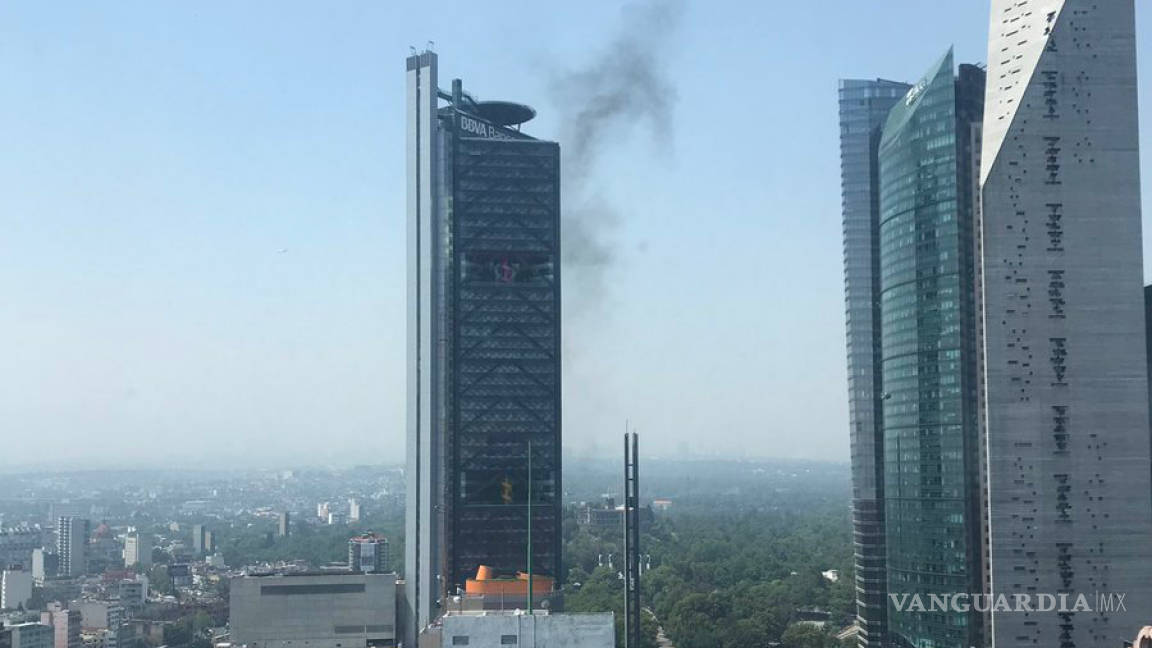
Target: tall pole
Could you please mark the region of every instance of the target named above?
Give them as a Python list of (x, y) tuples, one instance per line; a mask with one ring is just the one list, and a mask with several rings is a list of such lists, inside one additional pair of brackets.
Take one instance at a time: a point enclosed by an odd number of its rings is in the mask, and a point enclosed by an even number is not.
[(630, 455), (629, 434), (626, 422), (626, 429), (624, 437), (624, 483), (623, 506), (624, 558), (625, 603), (624, 618), (625, 631), (624, 635), (625, 641), (625, 648), (639, 648), (631, 644), (631, 598), (630, 594), (631, 586), (629, 581), (631, 572), (630, 568), (631, 546), (629, 507), (630, 479)]
[(640, 648), (640, 618), (641, 614), (639, 560), (640, 549), (639, 532), (639, 506), (638, 433), (626, 433), (624, 438), (625, 460), (625, 488), (623, 516), (624, 520), (625, 550), (624, 570), (625, 574), (625, 648)]
[(531, 438), (528, 439), (528, 459), (527, 463), (528, 473), (528, 485), (527, 492), (528, 502), (527, 511), (528, 515), (527, 542), (527, 569), (528, 573), (527, 606), (528, 614), (533, 615), (533, 588), (534, 584), (533, 559), (532, 531), (533, 523), (533, 510), (532, 457), (532, 447)]
[(640, 644), (641, 623), (640, 576), (639, 501), (639, 470), (638, 447), (638, 433), (632, 432), (632, 467), (631, 528), (632, 535), (631, 548), (632, 552), (631, 561), (632, 572), (631, 576), (633, 601), (632, 606), (632, 644), (633, 648), (639, 648)]

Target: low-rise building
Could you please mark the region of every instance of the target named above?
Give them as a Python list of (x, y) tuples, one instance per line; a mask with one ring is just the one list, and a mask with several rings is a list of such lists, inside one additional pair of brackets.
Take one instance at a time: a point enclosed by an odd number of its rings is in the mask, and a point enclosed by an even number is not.
[(613, 613), (591, 614), (550, 614), (540, 611), (530, 615), (521, 612), (509, 613), (449, 613), (422, 633), (419, 640), (419, 648), (490, 647), (515, 646), (519, 648), (615, 648), (615, 619)]
[(396, 639), (396, 574), (348, 573), (343, 574), (313, 573), (239, 577), (232, 579), (230, 590), (230, 611), (231, 641), (234, 646), (253, 648), (285, 648), (307, 644), (309, 648), (357, 648), (394, 646)]
[(355, 572), (383, 573), (388, 571), (390, 560), (389, 540), (384, 536), (372, 533), (368, 533), (350, 538), (348, 548), (348, 569)]
[(5, 569), (0, 575), (0, 608), (9, 610), (22, 608), (27, 609), (31, 602), (33, 591), (33, 577), (31, 571), (21, 568)]
[(127, 609), (133, 609), (141, 607), (146, 603), (148, 594), (148, 578), (142, 575), (138, 575), (133, 579), (126, 579), (119, 582), (117, 588), (121, 605)]
[(87, 631), (92, 630), (117, 629), (122, 623), (125, 616), (123, 607), (119, 602), (99, 600), (83, 600), (73, 602), (72, 607), (81, 613), (81, 627)]
[(22, 623), (8, 626), (3, 629), (8, 633), (11, 648), (54, 648), (54, 637), (52, 627), (41, 623)]
[(106, 630), (82, 630), (81, 637), (83, 648), (113, 648), (115, 644), (112, 631)]
[[(588, 503), (581, 504), (577, 511), (577, 521), (580, 525), (595, 528), (605, 529), (610, 528), (622, 528), (624, 513), (624, 505), (616, 505), (615, 498), (609, 495), (604, 495), (599, 505)], [(649, 528), (654, 520), (654, 514), (651, 507), (641, 506), (638, 511), (638, 518), (642, 529)]]
[(85, 648), (129, 648), (137, 646), (136, 635), (136, 626), (128, 623), (122, 623), (115, 627), (84, 628), (81, 632), (81, 640)]

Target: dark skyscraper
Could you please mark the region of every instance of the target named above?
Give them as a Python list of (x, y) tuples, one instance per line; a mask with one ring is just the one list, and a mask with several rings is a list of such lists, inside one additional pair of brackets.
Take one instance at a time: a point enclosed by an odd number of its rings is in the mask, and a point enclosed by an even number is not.
[(408, 442), (406, 556), (407, 600), (416, 623), (408, 638), (435, 617), (445, 595), (456, 592), (483, 564), (505, 573), (527, 570), (529, 494), (532, 498), (532, 553), (535, 572), (560, 579), (561, 503), (560, 331), (559, 145), (527, 136), (519, 128), (536, 114), (529, 107), (507, 102), (474, 100), (456, 79), (448, 92), (438, 87), (436, 54), (427, 52), (408, 58)]
[(842, 80), (839, 89), (839, 97), (848, 371), (853, 492), (853, 527), (858, 624), (862, 646), (876, 647), (884, 644), (887, 611), (883, 493), (883, 434), (881, 413), (879, 291), (879, 206), (877, 150), (881, 128), (891, 108), (911, 89), (907, 84), (884, 80)]

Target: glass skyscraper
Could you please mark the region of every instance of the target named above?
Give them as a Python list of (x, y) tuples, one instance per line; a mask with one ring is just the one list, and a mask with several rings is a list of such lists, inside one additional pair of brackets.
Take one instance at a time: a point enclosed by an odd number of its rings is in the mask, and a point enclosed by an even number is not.
[[(980, 130), (985, 74), (979, 67), (963, 65), (955, 77), (951, 50), (893, 107), (884, 126), (878, 152), (880, 187), (880, 249), (881, 377), (883, 388), (884, 472), (888, 589), (890, 596), (919, 595), (926, 602), (932, 596), (982, 592), (981, 480), (978, 411), (974, 209), (978, 158), (973, 130)], [(888, 624), (893, 643), (925, 648), (958, 648), (981, 644), (981, 614), (900, 609), (890, 601)]]
[(886, 80), (840, 82), (841, 159), (844, 220), (845, 285), (853, 486), (853, 516), (859, 643), (863, 647), (914, 646), (918, 648), (964, 647), (981, 644), (983, 619), (978, 613), (958, 614), (908, 609), (894, 605), (892, 596), (973, 593), (983, 592), (981, 454), (978, 396), (977, 230), (975, 217), (984, 72), (967, 64), (954, 73), (953, 55), (948, 51), (915, 86)]
[(883, 490), (883, 449), (881, 399), (879, 301), (879, 206), (877, 150), (882, 126), (890, 110), (911, 89), (908, 84), (880, 79), (876, 80), (842, 80), (839, 85), (839, 105), (848, 375), (853, 492), (853, 530), (857, 609), (860, 646), (884, 646), (887, 611)]
[(560, 153), (557, 143), (537, 140), (519, 130), (536, 113), (529, 107), (504, 101), (475, 101), (455, 79), (449, 91), (437, 87), (437, 55), (426, 51), (408, 58), (408, 432), (406, 552), (406, 645), (415, 645), (415, 634), (438, 616), (446, 596), (456, 593), (482, 564), (508, 576), (527, 569), (530, 550), (535, 573), (560, 579), (561, 472)]

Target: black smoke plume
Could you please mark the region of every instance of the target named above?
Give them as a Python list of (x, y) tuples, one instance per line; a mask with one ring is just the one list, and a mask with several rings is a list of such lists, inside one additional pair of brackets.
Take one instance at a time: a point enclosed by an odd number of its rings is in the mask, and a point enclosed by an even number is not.
[(655, 0), (641, 4), (625, 6), (619, 30), (613, 40), (584, 67), (555, 73), (549, 83), (561, 123), (563, 190), (562, 245), (566, 279), (574, 281), (578, 301), (595, 301), (602, 296), (604, 273), (617, 259), (618, 249), (612, 238), (621, 220), (620, 211), (598, 194), (594, 173), (606, 150), (641, 125), (647, 128), (662, 153), (671, 150), (670, 124), (677, 93), (664, 64), (672, 50), (683, 12), (683, 0)]

